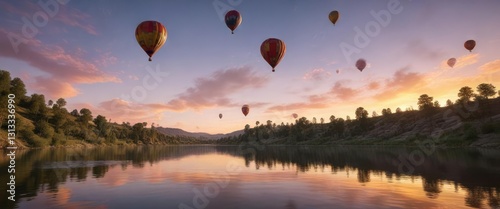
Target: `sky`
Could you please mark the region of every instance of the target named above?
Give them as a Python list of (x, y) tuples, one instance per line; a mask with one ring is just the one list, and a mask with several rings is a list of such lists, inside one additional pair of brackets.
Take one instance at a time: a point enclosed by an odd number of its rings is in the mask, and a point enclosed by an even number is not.
[[(481, 83), (492, 83), (500, 91), (500, 30), (498, 26), (500, 1), (492, 0), (473, 1), (463, 0), (452, 1), (368, 0), (353, 1), (243, 0), (184, 0), (125, 2), (99, 0), (87, 1), (57, 0), (23, 1), (7, 0), (0, 2), (0, 69), (9, 71), (12, 77), (19, 77), (25, 82), (29, 95), (36, 93), (45, 94), (45, 100), (63, 98), (68, 102), (67, 110), (89, 108), (95, 116), (102, 115), (114, 122), (142, 122), (194, 132), (227, 133), (270, 120), (277, 124), (294, 122), (293, 113), (310, 120), (323, 118), (327, 123), (330, 116), (354, 118), (355, 109), (363, 106), (371, 115), (374, 110), (380, 115), (383, 108), (417, 108), (418, 96), (427, 94), (444, 105), (447, 99), (456, 101), (459, 88), (466, 86), (474, 88)], [(168, 34), (166, 42), (154, 55), (151, 62), (135, 40), (135, 28), (144, 20), (157, 20), (166, 27)], [(274, 72), (260, 54), (260, 43), (269, 38), (278, 38), (286, 43), (286, 53)], [(226, 12), (233, 9), (238, 10), (242, 17), (242, 22), (232, 35), (222, 19)], [(355, 68), (355, 61), (361, 58), (367, 60), (367, 67), (361, 72)], [(328, 13), (338, 10), (341, 16), (334, 26), (329, 20)], [(476, 40), (477, 46), (470, 52), (464, 48), (464, 42), (470, 39)], [(250, 113), (245, 117), (240, 110), (243, 104), (250, 105)], [(453, 68), (447, 66), (446, 61), (453, 57), (458, 60)]]

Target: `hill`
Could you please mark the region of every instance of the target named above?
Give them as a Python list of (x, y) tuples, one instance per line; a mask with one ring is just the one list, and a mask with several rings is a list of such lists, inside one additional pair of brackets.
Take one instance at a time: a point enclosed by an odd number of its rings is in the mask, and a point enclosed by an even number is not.
[(156, 130), (160, 133), (170, 136), (180, 136), (191, 137), (196, 138), (202, 140), (212, 140), (221, 138), (226, 137), (230, 137), (237, 136), (241, 134), (243, 134), (243, 130), (240, 130), (236, 131), (226, 134), (211, 134), (200, 132), (188, 132), (181, 129), (176, 128), (156, 127)]

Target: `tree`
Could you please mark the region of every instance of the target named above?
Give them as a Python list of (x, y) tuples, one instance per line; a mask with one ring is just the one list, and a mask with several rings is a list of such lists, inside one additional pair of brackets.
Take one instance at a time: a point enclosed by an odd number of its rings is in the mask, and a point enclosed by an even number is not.
[(45, 104), (45, 98), (43, 94), (32, 94), (30, 100), (28, 104), (28, 108), (31, 114), (35, 115), (34, 116), (35, 121), (42, 120), (47, 120), (48, 118), (48, 110)]
[(15, 96), (14, 101), (18, 104), (25, 99), (27, 91), (24, 83), (21, 79), (16, 77), (10, 83), (10, 93), (14, 94)]
[(7, 117), (8, 110), (7, 108), (8, 96), (10, 88), (10, 82), (11, 80), (10, 73), (7, 71), (0, 70), (0, 128), (3, 124), (3, 120)]
[(52, 107), (54, 104), (53, 100), (49, 100), (47, 104), (48, 107)]
[(498, 92), (498, 96), (500, 99), (500, 89)]
[(387, 116), (388, 114), (387, 113), (387, 109), (384, 108), (381, 112), (383, 116)]
[(70, 113), (72, 116), (79, 117), (79, 113), (77, 109), (75, 109)]
[(446, 101), (446, 106), (449, 107), (453, 106), (453, 102), (449, 99)]
[(313, 117), (312, 122), (314, 125), (315, 123), (316, 125), (317, 121), (316, 117)]
[(59, 108), (64, 108), (67, 103), (64, 98), (60, 98), (56, 101), (56, 105), (57, 104)]
[(471, 98), (475, 97), (474, 96), (474, 94), (473, 89), (467, 86), (463, 86), (459, 91), (458, 96), (460, 101), (462, 101), (469, 102)]
[(495, 88), (496, 87), (491, 84), (481, 83), (483, 84), (481, 84), (477, 86), (477, 90), (479, 94), (482, 98), (487, 99), (492, 96), (494, 96), (496, 92)]
[(107, 120), (104, 116), (100, 115), (98, 115), (93, 121), (96, 126), (96, 127), (98, 131), (98, 136), (100, 136), (105, 137), (107, 134), (108, 125)]
[(379, 116), (378, 115), (376, 111), (373, 111), (372, 114), (372, 118)]
[(436, 100), (433, 105), (435, 108), (439, 108), (440, 106), (439, 102), (440, 101)]
[(431, 97), (426, 94), (423, 94), (419, 97), (418, 102), (419, 110), (427, 110), (432, 108), (433, 106), (433, 97)]
[(82, 123), (85, 128), (88, 126), (88, 122), (92, 120), (93, 116), (92, 118), (92, 113), (89, 109), (85, 108), (82, 108), (80, 111), (79, 121)]
[(396, 109), (396, 113), (402, 113), (402, 111), (400, 107), (399, 107)]
[[(320, 118), (320, 123), (323, 124), (324, 122), (324, 118)], [(499, 90), (499, 94), (500, 96), (500, 92)]]
[(368, 112), (362, 107), (358, 107), (355, 112), (356, 118), (356, 119), (360, 120), (358, 119), (363, 119), (368, 117)]
[(331, 115), (329, 119), (332, 124), (335, 120), (335, 116), (333, 115)]

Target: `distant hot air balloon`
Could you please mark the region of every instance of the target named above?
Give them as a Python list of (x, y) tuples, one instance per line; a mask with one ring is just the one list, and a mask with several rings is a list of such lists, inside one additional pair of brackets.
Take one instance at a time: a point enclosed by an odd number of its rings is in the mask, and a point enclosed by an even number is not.
[(338, 70), (337, 68), (336, 73), (339, 74), (340, 72), (339, 68)]
[(359, 59), (358, 61), (357, 59), (356, 65), (357, 69), (361, 71), (361, 73), (366, 66), (366, 61), (363, 59)]
[(473, 40), (468, 40), (464, 43), (464, 47), (471, 52), (474, 48), (476, 46), (476, 42)]
[(232, 34), (234, 34), (234, 30), (241, 24), (242, 20), (242, 18), (239, 12), (235, 10), (230, 10), (232, 11), (228, 11), (225, 16), (225, 22), (227, 26), (231, 31)]
[(447, 62), (448, 65), (453, 68), (453, 67), (456, 63), (456, 59), (454, 58), (450, 58)]
[(294, 119), (295, 117), (295, 120), (298, 116), (298, 114), (294, 113), (292, 115)]
[(223, 116), (222, 114), (219, 114), (219, 115), (220, 120)]
[(242, 112), (246, 117), (249, 112), (249, 106), (245, 104), (245, 105), (242, 106)]
[(167, 37), (167, 31), (165, 27), (159, 22), (150, 20), (151, 21), (145, 21), (139, 24), (136, 29), (135, 33), (136, 39), (139, 44), (143, 50), (147, 53), (149, 57), (149, 61), (152, 61), (152, 57), (154, 53), (160, 49), (166, 41)]
[(269, 38), (262, 43), (261, 46), (260, 50), (263, 57), (269, 64), (272, 68), (272, 72), (276, 71), (275, 70), (274, 68), (276, 67), (284, 56), (286, 51), (286, 47), (284, 42), (278, 39), (274, 38)]
[(335, 26), (335, 24), (339, 18), (339, 12), (335, 10), (335, 11), (330, 12), (329, 15), (329, 19)]

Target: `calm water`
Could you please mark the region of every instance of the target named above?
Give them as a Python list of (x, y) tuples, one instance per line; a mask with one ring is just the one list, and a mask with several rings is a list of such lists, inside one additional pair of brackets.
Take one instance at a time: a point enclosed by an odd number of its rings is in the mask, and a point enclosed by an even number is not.
[(6, 152), (2, 153), (1, 161), (0, 208), (152, 208), (179, 209), (200, 208), (229, 209), (258, 208), (262, 209), (361, 208), (500, 208), (500, 150), (451, 149), (429, 152), (416, 148), (323, 147), (283, 146), (266, 147), (210, 146), (174, 146), (144, 147), (111, 147), (87, 149), (45, 149), (18, 152), (16, 156), (16, 201), (14, 205), (6, 196), (7, 163)]

